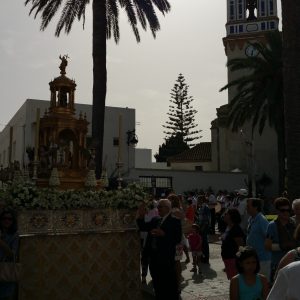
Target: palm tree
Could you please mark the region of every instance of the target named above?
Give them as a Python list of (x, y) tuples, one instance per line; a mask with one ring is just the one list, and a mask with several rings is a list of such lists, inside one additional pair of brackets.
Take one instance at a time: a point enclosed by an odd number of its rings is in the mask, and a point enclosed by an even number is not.
[(282, 55), (282, 38), (279, 31), (271, 32), (266, 35), (266, 44), (257, 42), (252, 44), (259, 52), (259, 56), (234, 59), (230, 60), (227, 65), (232, 71), (240, 71), (246, 75), (240, 77), (230, 82), (219, 91), (223, 91), (234, 86), (237, 92), (229, 104), (228, 126), (234, 131), (240, 129), (245, 123), (250, 122), (252, 126), (252, 135), (256, 127), (261, 135), (268, 120), (270, 127), (275, 129), (277, 135), (279, 172), (279, 191), (283, 191), (284, 187), (285, 167), (285, 150), (283, 102)]
[[(102, 166), (105, 103), (107, 86), (106, 53), (106, 39), (113, 37), (116, 43), (118, 42), (120, 37), (119, 28), (119, 12), (120, 8), (125, 10), (130, 24), (137, 41), (140, 42), (140, 37), (138, 23), (145, 30), (149, 27), (154, 38), (156, 37), (156, 32), (161, 28), (155, 10), (155, 6), (163, 15), (171, 9), (168, 0), (92, 0), (93, 18), (93, 101), (92, 124), (92, 132), (93, 144), (96, 150), (96, 177), (100, 178)], [(34, 17), (41, 16), (41, 31), (45, 30), (53, 18), (62, 6), (61, 14), (56, 27), (55, 34), (58, 37), (63, 29), (67, 35), (71, 30), (74, 20), (76, 19), (85, 21), (85, 12), (87, 5), (92, 1), (88, 0), (25, 0), (25, 5), (31, 4), (30, 14), (34, 13)]]
[(285, 118), (286, 145), (287, 157), (287, 166), (288, 192), (291, 199), (300, 198), (300, 158), (299, 154), (300, 144), (300, 124), (299, 120), (300, 114), (300, 55), (299, 57), (300, 49), (300, 1), (288, 0), (282, 0), (282, 11), (283, 33), (283, 92), (284, 96)]

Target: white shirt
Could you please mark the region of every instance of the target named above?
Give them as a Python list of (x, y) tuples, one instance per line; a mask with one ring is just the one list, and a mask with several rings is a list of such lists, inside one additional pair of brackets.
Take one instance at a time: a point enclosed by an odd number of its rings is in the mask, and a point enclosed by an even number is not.
[(300, 289), (299, 285), (300, 271), (300, 261), (296, 261), (298, 262), (293, 262), (280, 270), (270, 293), (267, 300), (300, 300)]
[(245, 233), (247, 228), (249, 216), (247, 212), (247, 202), (248, 198), (243, 198), (245, 199), (241, 199), (237, 208), (241, 216), (241, 222), (240, 226)]

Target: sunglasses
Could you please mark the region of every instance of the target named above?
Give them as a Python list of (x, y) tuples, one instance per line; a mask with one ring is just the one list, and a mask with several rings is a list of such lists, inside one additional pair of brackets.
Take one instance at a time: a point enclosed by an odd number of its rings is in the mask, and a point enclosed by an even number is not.
[(278, 210), (283, 213), (284, 212), (291, 212), (291, 210), (289, 209), (285, 209), (283, 208)]
[(167, 205), (158, 205), (157, 208), (169, 207)]

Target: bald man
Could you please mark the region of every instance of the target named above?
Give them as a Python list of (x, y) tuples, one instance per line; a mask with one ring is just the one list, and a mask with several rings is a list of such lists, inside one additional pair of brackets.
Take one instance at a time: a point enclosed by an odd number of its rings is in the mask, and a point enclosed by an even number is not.
[(152, 219), (150, 222), (146, 223), (144, 219), (146, 211), (142, 206), (138, 211), (137, 216), (137, 222), (138, 226), (141, 231), (146, 231), (149, 233), (146, 240), (145, 251), (148, 251), (149, 259), (149, 267), (155, 293), (156, 300), (179, 300), (179, 292), (178, 281), (176, 276), (175, 261), (175, 255), (176, 245), (181, 242), (182, 233), (180, 220), (171, 216), (171, 202), (167, 199), (160, 199), (157, 208), (158, 208), (159, 216)]

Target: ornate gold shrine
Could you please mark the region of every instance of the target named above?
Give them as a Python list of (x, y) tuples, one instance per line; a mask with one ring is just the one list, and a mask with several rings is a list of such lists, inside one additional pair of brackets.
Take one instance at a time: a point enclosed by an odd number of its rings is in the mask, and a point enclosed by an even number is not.
[(40, 119), (39, 142), (39, 159), (40, 163), (37, 184), (40, 186), (48, 186), (51, 169), (57, 168), (60, 182), (60, 188), (65, 189), (80, 188), (84, 186), (84, 182), (88, 171), (87, 162), (86, 136), (88, 129), (88, 122), (85, 115), (80, 114), (78, 118), (75, 115), (75, 104), (74, 106), (76, 82), (66, 77), (67, 56), (60, 56), (61, 61), (60, 68), (60, 76), (49, 83), (51, 94), (49, 110), (46, 110), (44, 116)]

